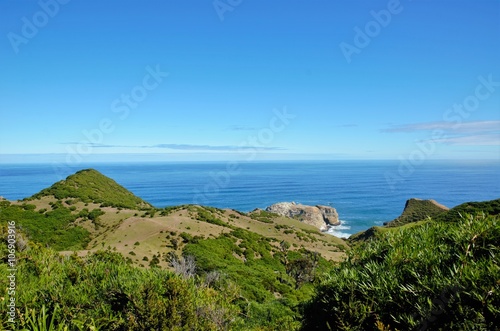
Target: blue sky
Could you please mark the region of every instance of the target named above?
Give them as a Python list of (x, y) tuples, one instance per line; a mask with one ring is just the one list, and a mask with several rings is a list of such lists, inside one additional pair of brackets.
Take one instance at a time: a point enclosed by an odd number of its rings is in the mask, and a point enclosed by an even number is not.
[(38, 1), (0, 0), (0, 162), (70, 158), (82, 161), (105, 160), (222, 160), (234, 158), (286, 159), (500, 159), (500, 1), (422, 1), (288, 0), (144, 1), (44, 0)]

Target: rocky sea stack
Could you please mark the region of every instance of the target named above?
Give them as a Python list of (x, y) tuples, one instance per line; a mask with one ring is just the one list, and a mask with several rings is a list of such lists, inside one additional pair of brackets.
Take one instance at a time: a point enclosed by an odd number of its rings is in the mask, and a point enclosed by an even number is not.
[(315, 206), (304, 205), (293, 202), (280, 202), (272, 205), (266, 208), (266, 211), (287, 217), (295, 219), (307, 224), (312, 225), (318, 228), (322, 231), (327, 231), (329, 226), (333, 226), (340, 225), (340, 223), (336, 209), (332, 207), (319, 205)]

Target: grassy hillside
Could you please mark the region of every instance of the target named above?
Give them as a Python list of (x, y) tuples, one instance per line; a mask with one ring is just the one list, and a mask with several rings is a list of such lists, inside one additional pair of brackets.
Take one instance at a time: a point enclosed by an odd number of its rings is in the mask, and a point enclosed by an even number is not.
[(436, 217), (437, 220), (450, 221), (455, 221), (461, 217), (459, 216), (467, 213), (471, 214), (484, 213), (488, 215), (500, 215), (500, 198), (495, 200), (479, 202), (467, 202), (457, 206), (449, 210), (448, 212)]
[(427, 223), (431, 217), (433, 221), (457, 221), (461, 219), (462, 215), (469, 214), (475, 215), (481, 213), (494, 216), (500, 214), (500, 199), (481, 202), (468, 202), (449, 209), (436, 203), (434, 200), (425, 200), (411, 199), (406, 202), (405, 208), (401, 216), (381, 227), (375, 226), (365, 231), (352, 235), (347, 241), (352, 245), (364, 241), (378, 237), (382, 233), (401, 228), (406, 228), (421, 225)]
[(445, 207), (432, 200), (409, 199), (406, 203), (403, 211), (401, 215), (392, 221), (386, 223), (385, 225), (389, 227), (400, 226), (408, 223), (420, 221), (424, 220), (428, 218), (435, 218), (439, 215), (444, 213), (449, 209)]
[(29, 200), (34, 199), (39, 199), (46, 196), (53, 196), (57, 199), (61, 200), (66, 199), (77, 199), (83, 202), (87, 203), (91, 202), (101, 204), (103, 207), (108, 206), (132, 209), (144, 209), (153, 208), (150, 204), (137, 197), (113, 180), (105, 176), (93, 169), (88, 169), (79, 171), (63, 180), (56, 183), (50, 187), (32, 196)]
[[(81, 255), (107, 247), (130, 258), (137, 265), (147, 266), (152, 258), (172, 252), (181, 253), (188, 236), (203, 239), (215, 238), (234, 230), (240, 228), (277, 242), (285, 240), (291, 244), (293, 250), (305, 249), (318, 252), (327, 260), (340, 260), (347, 245), (343, 240), (320, 232), (315, 228), (296, 221), (268, 213), (255, 213), (245, 214), (236, 211), (197, 206), (180, 206), (161, 209), (153, 208), (112, 180), (94, 170), (82, 170), (23, 201), (11, 202), (3, 200), (0, 205), (0, 221), (6, 222), (12, 219), (31, 240), (57, 250), (68, 251), (78, 250)], [(168, 263), (162, 260), (159, 265), (167, 268)]]
[(8, 221), (14, 221), (19, 229), (32, 240), (45, 246), (50, 246), (57, 250), (80, 250), (85, 248), (90, 240), (90, 232), (84, 228), (75, 224), (78, 215), (61, 204), (53, 204), (51, 210), (43, 209), (36, 210), (36, 205), (32, 204), (14, 204), (5, 200), (0, 202), (0, 224), (7, 224)]
[[(65, 325), (75, 331), (78, 327), (72, 320), (80, 320), (86, 327), (95, 326), (104, 329), (147, 329), (151, 327), (206, 330), (210, 329), (253, 330), (296, 330), (300, 325), (300, 303), (310, 299), (319, 277), (337, 261), (342, 260), (348, 247), (344, 240), (321, 232), (316, 228), (298, 221), (265, 212), (243, 213), (234, 210), (188, 205), (159, 209), (150, 207), (111, 180), (91, 169), (77, 173), (26, 200), (13, 202), (0, 201), (0, 226), (5, 226), (8, 221), (15, 221), (19, 238), (28, 237), (32, 251), (25, 251), (23, 256), (39, 266), (34, 269), (23, 262), (20, 269), (27, 277), (19, 280), (20, 286), (36, 290), (26, 292), (20, 301), (24, 306), (26, 319), (39, 320), (45, 310), (60, 325)], [(188, 314), (198, 316), (192, 305), (198, 302), (197, 296), (188, 298), (190, 306), (185, 306), (179, 296), (179, 307), (174, 303), (168, 306), (164, 292), (171, 290), (191, 294), (199, 290), (207, 296), (202, 299), (220, 315), (217, 327), (207, 322), (190, 320), (175, 325), (163, 324), (162, 319), (177, 318), (173, 311), (152, 313), (136, 309), (152, 309), (153, 304), (168, 310), (186, 309)], [(116, 260), (120, 274), (135, 278), (129, 281), (119, 276), (116, 281), (108, 284), (100, 273), (105, 271), (101, 258)], [(158, 285), (165, 278), (180, 278), (173, 289), (165, 289)], [(89, 283), (105, 282), (101, 287), (79, 294)], [(56, 287), (49, 280), (51, 272), (55, 272), (63, 287)], [(154, 292), (155, 302), (146, 302), (145, 296), (148, 290)], [(49, 257), (63, 266), (46, 265)], [(154, 288), (146, 288), (138, 282), (152, 282)], [(236, 295), (226, 301), (225, 290)], [(88, 302), (100, 302), (96, 307), (90, 307)], [(51, 249), (61, 251), (58, 258)]]
[[(84, 170), (23, 201), (0, 201), (0, 236), (7, 237), (7, 222), (16, 222), (17, 285), (19, 289), (17, 297), (18, 330), (235, 330), (406, 330), (426, 328), (440, 330), (456, 329), (487, 330), (499, 324), (500, 290), (499, 248), (500, 242), (500, 200), (463, 204), (447, 212), (433, 214), (436, 218), (417, 221), (433, 207), (418, 203), (407, 203), (404, 225), (375, 227), (358, 235), (352, 249), (344, 240), (321, 232), (316, 228), (292, 219), (260, 211), (249, 213), (203, 206), (187, 205), (159, 209), (154, 208), (111, 180), (93, 170)], [(8, 252), (5, 240), (0, 242), (0, 298), (7, 298)], [(0, 310), (7, 310), (7, 300), (0, 300)], [(10, 327), (3, 319), (0, 329)], [(39, 323), (54, 327), (35, 327)]]
[[(240, 329), (233, 325), (232, 329), (243, 330), (296, 330), (300, 325), (300, 303), (312, 298), (314, 285), (322, 274), (332, 266), (331, 260), (341, 260), (347, 248), (343, 240), (320, 232), (315, 227), (274, 215), (247, 215), (236, 211), (197, 206), (180, 206), (157, 210), (140, 211), (123, 210), (78, 202), (68, 207), (65, 202), (49, 200), (46, 196), (40, 200), (32, 200), (29, 204), (1, 202), (8, 205), (1, 224), (6, 224), (8, 220), (15, 220), (18, 225), (18, 234), (27, 233), (35, 248), (38, 244), (68, 251), (54, 261), (80, 260), (91, 269), (93, 256), (102, 254), (103, 249), (111, 256), (120, 256), (127, 266), (122, 272), (141, 278), (156, 277), (156, 270), (175, 272), (196, 280), (192, 291), (206, 283), (233, 284), (231, 289), (238, 294), (233, 303), (226, 303), (246, 318), (239, 320)], [(97, 291), (90, 298), (76, 299), (64, 297), (65, 293), (59, 293), (49, 290), (50, 285), (37, 282), (30, 278), (18, 283), (27, 288), (38, 288), (56, 298), (50, 308), (61, 307), (61, 323), (69, 323), (71, 316), (78, 316), (79, 307), (76, 302), (85, 302), (103, 293)], [(74, 273), (62, 277), (70, 278), (75, 274), (83, 279), (96, 277), (89, 271), (80, 270), (78, 265), (68, 264), (69, 270), (63, 271), (52, 266), (34, 271), (37, 276), (52, 272)], [(85, 250), (76, 245), (79, 241), (73, 235), (73, 240), (64, 240), (54, 234), (61, 233), (70, 236), (71, 232), (62, 230), (71, 227), (87, 231), (91, 239)], [(40, 312), (47, 297), (30, 292), (23, 301), (29, 311)], [(35, 229), (39, 223), (40, 235), (31, 232), (24, 226), (25, 208), (33, 215), (38, 216), (32, 221)], [(47, 205), (65, 213), (70, 223), (58, 223), (53, 217), (52, 210), (41, 208)], [(192, 259), (193, 268), (188, 272), (183, 271), (183, 264), (186, 259)], [(115, 285), (120, 287), (121, 295), (131, 296), (120, 280)], [(124, 318), (121, 312), (111, 309), (117, 320)], [(72, 291), (76, 297), (83, 287), (77, 285)], [(102, 311), (98, 309), (87, 317), (98, 316)], [(103, 300), (103, 307), (113, 303)], [(32, 252), (26, 251), (24, 256), (31, 256)], [(42, 265), (47, 261), (33, 262)], [(150, 271), (137, 271), (133, 268)], [(0, 297), (6, 295), (0, 291)]]
[(408, 223), (403, 225), (390, 227), (386, 226), (374, 226), (365, 231), (360, 232), (352, 235), (348, 238), (348, 241), (351, 246), (355, 246), (361, 242), (367, 241), (372, 239), (376, 239), (382, 236), (387, 233), (392, 232), (398, 232), (398, 231), (422, 225), (433, 221), (429, 219), (426, 220)]
[(499, 216), (464, 215), (453, 222), (430, 221), (418, 226), (396, 228), (378, 234), (377, 239), (368, 241), (351, 251), (347, 260), (331, 270), (328, 276), (318, 288), (314, 299), (307, 305), (304, 314), (303, 330), (444, 330), (496, 330), (500, 324), (500, 220)]
[(164, 257), (171, 253), (182, 254), (187, 244), (195, 242), (218, 238), (239, 229), (244, 229), (260, 237), (264, 240), (271, 240), (275, 245), (284, 240), (291, 244), (291, 250), (305, 249), (320, 253), (324, 259), (338, 261), (344, 257), (344, 251), (349, 248), (344, 240), (321, 232), (312, 226), (306, 225), (294, 220), (278, 217), (261, 221), (255, 220), (252, 215), (248, 215), (232, 210), (223, 210), (207, 207), (187, 205), (155, 210), (143, 211), (119, 210), (111, 208), (102, 208), (106, 213), (98, 218), (101, 225), (97, 231), (92, 227), (87, 227), (92, 234), (92, 239), (85, 250), (79, 253), (83, 255), (90, 251), (94, 251), (105, 248), (118, 252), (131, 259), (134, 264), (147, 267), (153, 258), (160, 258), (159, 266), (166, 268), (168, 264)]

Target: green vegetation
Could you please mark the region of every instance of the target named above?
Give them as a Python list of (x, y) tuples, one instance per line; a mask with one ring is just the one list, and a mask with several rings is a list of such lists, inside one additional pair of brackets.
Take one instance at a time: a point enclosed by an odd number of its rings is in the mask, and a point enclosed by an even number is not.
[(17, 227), (23, 231), (30, 239), (45, 246), (49, 246), (56, 250), (77, 250), (84, 249), (90, 240), (90, 234), (87, 230), (73, 224), (78, 215), (73, 214), (71, 210), (62, 206), (62, 204), (53, 204), (53, 210), (44, 213), (36, 212), (33, 208), (20, 205), (15, 205), (3, 200), (0, 204), (0, 224), (7, 224), (8, 221), (14, 221)]
[(185, 255), (194, 257), (197, 267), (197, 273), (201, 277), (215, 271), (224, 274), (241, 288), (241, 293), (240, 308), (247, 318), (246, 323), (247, 328), (265, 327), (271, 330), (293, 330), (299, 328), (299, 303), (311, 297), (316, 275), (326, 271), (331, 265), (317, 254), (305, 250), (297, 251), (289, 250), (290, 245), (272, 245), (272, 240), (243, 229), (237, 229), (214, 239), (199, 240), (195, 243), (187, 244), (183, 251)]
[(222, 210), (214, 209), (216, 208), (206, 207), (202, 207), (192, 206), (191, 210), (196, 211), (197, 214), (196, 219), (200, 221), (205, 222), (212, 224), (217, 225), (224, 227), (230, 227), (227, 223), (222, 221), (221, 219), (214, 216), (214, 213), (217, 213), (217, 211), (223, 212)]
[[(0, 238), (7, 237), (7, 222), (15, 221), (17, 234), (16, 267), (17, 330), (252, 330), (256, 331), (287, 330), (494, 330), (500, 322), (500, 200), (467, 203), (446, 211), (433, 202), (409, 200), (402, 215), (388, 226), (374, 227), (351, 238), (349, 248), (343, 240), (326, 235), (302, 223), (260, 210), (248, 214), (208, 207), (190, 205), (155, 209), (114, 182), (93, 170), (84, 170), (24, 201), (0, 201)], [(9, 268), (6, 240), (0, 240), (0, 311), (6, 311)], [(0, 329), (11, 329), (4, 316), (0, 321)], [(56, 251), (81, 251), (74, 254)]]
[(404, 225), (408, 223), (420, 221), (430, 218), (435, 218), (442, 214), (446, 213), (447, 209), (436, 202), (432, 200), (428, 200), (410, 199), (406, 203), (403, 213), (398, 217), (394, 220), (386, 223), (385, 225), (389, 227), (399, 226)]
[(248, 216), (249, 216), (253, 219), (264, 223), (273, 223), (272, 219), (278, 217), (279, 217), (279, 215), (274, 213), (272, 213), (262, 210), (256, 210), (256, 211), (249, 213)]
[(179, 206), (173, 206), (165, 207), (164, 209), (160, 210), (160, 215), (163, 216), (167, 216), (176, 211), (180, 210), (184, 208), (187, 208), (187, 205), (181, 205)]
[(500, 199), (495, 200), (480, 202), (470, 202), (464, 203), (453, 208), (436, 218), (436, 220), (453, 221), (459, 219), (461, 214), (462, 215), (467, 213), (471, 214), (484, 213), (490, 215), (500, 215)]
[(500, 215), (500, 199), (481, 202), (468, 202), (457, 206), (451, 209), (447, 210), (432, 200), (425, 200), (411, 199), (407, 201), (404, 211), (401, 216), (381, 227), (376, 226), (362, 232), (352, 235), (348, 240), (351, 245), (355, 244), (360, 241), (365, 241), (371, 239), (381, 233), (393, 229), (403, 227), (409, 227), (427, 222), (431, 218), (436, 221), (447, 221), (447, 222), (460, 220), (462, 216), (467, 213), (471, 214), (484, 213), (488, 215)]
[(367, 230), (353, 235), (348, 238), (348, 241), (352, 247), (360, 243), (360, 242), (367, 241), (378, 238), (388, 232), (395, 232), (424, 224), (432, 221), (431, 219), (427, 219), (427, 220), (408, 223), (403, 225), (391, 227), (385, 226), (375, 226)]
[(63, 180), (56, 183), (50, 187), (32, 196), (30, 199), (38, 199), (45, 196), (53, 196), (59, 200), (74, 198), (86, 203), (97, 203), (104, 207), (109, 206), (140, 210), (153, 208), (150, 204), (139, 198), (134, 195), (113, 180), (105, 176), (93, 169), (87, 169), (79, 171)]
[[(184, 279), (170, 272), (154, 268), (149, 270), (130, 266), (120, 254), (109, 252), (97, 252), (83, 259), (76, 256), (64, 257), (60, 256), (54, 251), (33, 245), (29, 250), (19, 254), (16, 278), (16, 285), (19, 290), (16, 294), (18, 330), (203, 330), (220, 330), (229, 329), (232, 324), (243, 323), (238, 313), (238, 307), (230, 303), (237, 298), (237, 288), (233, 284), (220, 282), (205, 286), (201, 279)], [(9, 272), (6, 262), (0, 265), (0, 296), (5, 297)], [(12, 325), (2, 316), (0, 329), (11, 329)], [(0, 311), (8, 312), (6, 300), (0, 300)], [(6, 245), (2, 243), (1, 251), (3, 256), (6, 251)]]
[(336, 330), (418, 330), (426, 329), (439, 330), (494, 330), (500, 323), (500, 217), (480, 214), (467, 215), (452, 222), (426, 222), (420, 225), (379, 233), (376, 238), (362, 244), (353, 250), (346, 261), (335, 267), (317, 290), (316, 296), (307, 306), (304, 312), (304, 330), (324, 330), (329, 328)]

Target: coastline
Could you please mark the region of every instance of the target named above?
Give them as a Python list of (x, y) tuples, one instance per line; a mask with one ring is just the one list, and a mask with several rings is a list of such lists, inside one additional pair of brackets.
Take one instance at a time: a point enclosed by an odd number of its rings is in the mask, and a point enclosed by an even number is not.
[[(474, 163), (434, 162), (424, 164), (402, 185), (395, 190), (390, 189), (384, 177), (385, 172), (397, 169), (398, 163), (394, 161), (325, 161), (321, 162), (274, 162), (245, 164), (241, 171), (226, 180), (220, 176), (219, 186), (213, 178), (226, 163), (100, 163), (84, 166), (95, 168), (116, 181), (138, 196), (159, 208), (193, 203), (193, 197), (201, 191), (206, 197), (203, 205), (233, 209), (245, 212), (258, 208), (262, 209), (280, 201), (295, 201), (308, 205), (323, 205), (332, 206), (337, 210), (342, 223), (339, 227), (328, 229), (329, 233), (344, 236), (362, 231), (374, 226), (378, 226), (399, 216), (403, 210), (406, 200), (412, 197), (434, 200), (450, 208), (467, 201), (485, 201), (497, 198), (500, 194), (500, 171), (497, 163), (489, 164)], [(26, 164), (10, 165), (0, 164), (0, 194), (9, 200), (21, 199), (36, 193), (57, 181), (51, 164)]]

